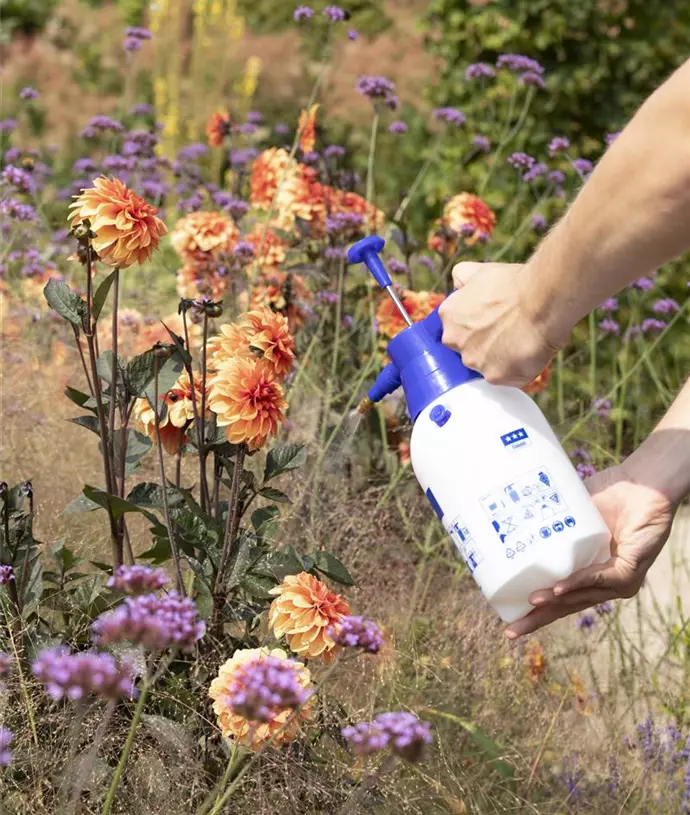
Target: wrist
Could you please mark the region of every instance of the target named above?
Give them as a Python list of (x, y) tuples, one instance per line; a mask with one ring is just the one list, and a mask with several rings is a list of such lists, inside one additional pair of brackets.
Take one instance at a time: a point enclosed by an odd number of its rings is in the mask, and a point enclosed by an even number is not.
[(688, 473), (690, 469), (690, 443), (688, 439), (689, 435), (686, 431), (681, 439), (676, 432), (657, 429), (620, 465), (627, 480), (651, 491), (660, 504), (673, 512), (690, 493), (690, 479)]

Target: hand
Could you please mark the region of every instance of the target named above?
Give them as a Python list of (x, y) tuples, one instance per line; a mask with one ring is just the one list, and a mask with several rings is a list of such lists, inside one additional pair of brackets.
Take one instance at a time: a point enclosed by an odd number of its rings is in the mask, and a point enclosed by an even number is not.
[(612, 535), (611, 556), (608, 561), (579, 570), (568, 578), (557, 583), (553, 588), (534, 592), (528, 600), (537, 607), (524, 617), (506, 627), (506, 635), (511, 639), (527, 634), (560, 618), (609, 600), (634, 596), (642, 586), (646, 573), (662, 549), (670, 534), (675, 508), (660, 492), (651, 487), (633, 480), (624, 463), (610, 468), (587, 480), (586, 485)]
[(529, 267), (517, 264), (463, 262), (454, 266), (453, 277), (457, 291), (444, 301), (439, 310), (444, 328), (443, 343), (462, 354), (463, 361), (469, 368), (479, 371), (488, 382), (520, 387), (531, 381), (543, 371), (558, 350), (557, 346), (545, 336), (544, 330), (530, 313), (525, 303), (529, 298), (524, 290), (524, 282)]

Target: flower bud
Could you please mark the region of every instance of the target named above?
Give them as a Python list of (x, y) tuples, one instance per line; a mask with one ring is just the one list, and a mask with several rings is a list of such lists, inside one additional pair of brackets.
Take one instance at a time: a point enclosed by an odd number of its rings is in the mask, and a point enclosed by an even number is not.
[(167, 344), (159, 341), (155, 343), (152, 350), (155, 358), (164, 360), (168, 359), (172, 356), (175, 346), (171, 344)]

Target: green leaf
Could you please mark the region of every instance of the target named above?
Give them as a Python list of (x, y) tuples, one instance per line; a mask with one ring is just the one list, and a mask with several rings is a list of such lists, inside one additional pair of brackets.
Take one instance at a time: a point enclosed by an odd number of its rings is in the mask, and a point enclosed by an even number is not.
[(80, 407), (85, 407), (92, 398), (88, 395), (69, 386), (66, 386), (64, 392), (65, 395), (74, 403)]
[(92, 486), (86, 485), (83, 490), (83, 494), (89, 499), (105, 509), (109, 508), (112, 513), (114, 518), (117, 519), (127, 512), (140, 512), (156, 522), (155, 516), (151, 516), (139, 507), (122, 498), (108, 493)]
[(259, 539), (263, 541), (273, 538), (277, 532), (280, 513), (279, 507), (273, 505), (269, 505), (258, 509), (253, 512), (251, 518), (252, 524)]
[(93, 501), (82, 494), (75, 499), (63, 510), (62, 514), (67, 515), (93, 511), (101, 508), (101, 505)]
[(154, 545), (144, 552), (139, 555), (139, 559), (149, 560), (155, 565), (160, 565), (170, 560), (171, 556), (171, 551), (168, 536), (156, 538)]
[[(112, 376), (113, 354), (111, 350), (107, 350), (102, 352), (97, 361), (96, 366), (99, 377), (108, 384), (112, 386)], [(125, 364), (123, 358), (118, 355), (118, 386), (120, 385), (124, 374)]]
[(141, 354), (132, 358), (127, 365), (126, 372), (126, 379), (130, 393), (135, 396), (142, 397), (145, 395), (145, 391), (149, 384), (153, 380), (155, 373), (155, 358), (153, 350), (149, 350)]
[(254, 574), (273, 578), (276, 583), (280, 583), (288, 575), (297, 574), (305, 570), (303, 561), (297, 553), (292, 547), (288, 547), (285, 551), (277, 551), (269, 552), (261, 556), (257, 562), (252, 566), (251, 572)]
[(158, 374), (158, 400), (156, 403), (156, 385), (155, 370), (149, 383), (144, 390), (144, 395), (154, 410), (157, 403), (159, 407), (159, 415), (163, 414), (165, 403), (160, 397), (166, 394), (175, 384), (178, 378), (184, 369), (184, 365), (180, 355), (176, 353), (165, 361)]
[(515, 768), (503, 758), (505, 750), (475, 724), (449, 713), (426, 707), (425, 712), (435, 715), (453, 722), (461, 727), (468, 733), (475, 744), (485, 755), (495, 770), (514, 787), (515, 783)]
[(65, 546), (65, 542), (62, 538), (51, 550), (51, 554), (60, 567), (63, 575), (84, 561), (84, 559), (75, 555), (69, 548)]
[(319, 551), (314, 557), (314, 568), (331, 579), (343, 585), (350, 586), (355, 585), (355, 581), (344, 566), (335, 556), (328, 552), (324, 551)]
[(95, 322), (100, 314), (105, 303), (110, 289), (118, 272), (115, 270), (103, 280), (94, 294), (93, 303), (93, 318)]
[(227, 590), (239, 585), (245, 577), (251, 563), (255, 560), (257, 553), (257, 548), (247, 536), (243, 535), (240, 539), (236, 554), (231, 561), (230, 566), (229, 575), (227, 581)]
[[(141, 482), (134, 487), (127, 496), (127, 501), (141, 507), (157, 509), (163, 509), (163, 494), (160, 484), (153, 482)], [(169, 508), (173, 508), (184, 503), (184, 498), (176, 488), (172, 486), (168, 486), (167, 490), (168, 504)]]
[(84, 416), (79, 416), (68, 420), (75, 424), (86, 428), (100, 437), (100, 427), (98, 418), (94, 415), (88, 415)]
[[(125, 473), (131, 473), (137, 468), (141, 459), (152, 447), (152, 442), (148, 437), (137, 431), (127, 428), (126, 435), (125, 458), (124, 462), (125, 468)], [(121, 442), (123, 431), (122, 429), (116, 429), (113, 435), (114, 453), (114, 457), (116, 472), (120, 472), (121, 464)]]
[(162, 748), (176, 754), (181, 758), (191, 755), (195, 747), (195, 741), (192, 733), (181, 723), (160, 715), (143, 714), (141, 720), (144, 727)]
[(290, 498), (282, 491), (269, 486), (261, 488), (258, 492), (259, 495), (269, 500), (281, 503), (290, 503)]
[(242, 589), (251, 596), (261, 599), (272, 599), (270, 592), (275, 586), (275, 582), (272, 578), (256, 576), (252, 573), (245, 575), (240, 585)]
[(44, 295), (46, 300), (54, 311), (77, 327), (83, 327), (83, 319), (87, 312), (87, 306), (85, 301), (74, 292), (64, 283), (55, 279), (50, 279), (44, 288)]
[(306, 451), (303, 445), (289, 444), (285, 444), (274, 447), (270, 450), (267, 457), (264, 475), (264, 483), (284, 472), (298, 468), (304, 464), (306, 460)]

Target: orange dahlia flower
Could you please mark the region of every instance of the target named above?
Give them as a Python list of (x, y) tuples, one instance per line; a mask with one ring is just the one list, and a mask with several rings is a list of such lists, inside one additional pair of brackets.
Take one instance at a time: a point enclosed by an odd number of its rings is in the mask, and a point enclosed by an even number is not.
[(229, 287), (229, 281), (228, 277), (220, 275), (217, 263), (186, 264), (178, 269), (176, 284), (177, 292), (181, 298), (197, 299), (201, 296), (207, 296), (216, 301), (223, 299)]
[(285, 261), (287, 253), (287, 244), (273, 230), (267, 229), (261, 224), (256, 224), (251, 231), (244, 236), (244, 240), (252, 246), (257, 256), (255, 262), (262, 271), (271, 271), (278, 268)]
[(207, 348), (207, 356), (214, 371), (231, 362), (236, 356), (264, 359), (278, 379), (283, 379), (291, 370), (295, 355), (295, 342), (289, 330), (287, 320), (282, 314), (263, 308), (244, 314), (238, 323), (222, 325), (220, 329), (220, 335), (210, 339)]
[(367, 203), (366, 199), (354, 192), (345, 192), (338, 190), (334, 190), (335, 194), (331, 196), (329, 203), (332, 211), (336, 211), (347, 212), (361, 215), (364, 219), (365, 224), (369, 227), (370, 231), (379, 232), (383, 226), (384, 222), (384, 212), (378, 209), (371, 203)]
[(218, 368), (211, 380), (208, 403), (211, 410), (216, 414), (218, 426), (224, 427), (228, 442), (235, 444), (246, 444), (250, 451), (257, 450), (265, 444), (269, 437), (276, 435), (280, 424), (285, 422), (284, 412), (287, 408), (283, 390), (270, 365), (262, 359), (237, 357)]
[(204, 212), (200, 211), (190, 213), (179, 220), (174, 227), (171, 237), (173, 247), (183, 261), (190, 264), (197, 264), (206, 262), (216, 259), (219, 255), (230, 252), (239, 238), (239, 232), (233, 220), (229, 215), (219, 212)]
[(301, 327), (307, 319), (311, 302), (313, 298), (304, 278), (297, 274), (284, 272), (272, 272), (274, 273), (259, 276), (251, 290), (251, 297), (247, 306), (252, 310), (267, 307), (274, 311), (280, 312), (287, 317), (290, 330), (293, 333)]
[(544, 391), (548, 386), (550, 378), (550, 366), (546, 366), (546, 368), (535, 378), (530, 382), (523, 386), (522, 390), (529, 395), (535, 395)]
[[(160, 439), (164, 449), (171, 454), (176, 454), (184, 440), (185, 433), (188, 426), (194, 418), (194, 413), (191, 384), (187, 372), (183, 371), (175, 384), (161, 399), (165, 402), (167, 410), (165, 416), (159, 420)], [(134, 405), (134, 416), (141, 424), (147, 436), (156, 442), (155, 415), (153, 409), (146, 398), (138, 398)], [(195, 371), (193, 377), (197, 410), (200, 412), (202, 388), (202, 375)], [(206, 418), (210, 416), (210, 411), (206, 409)]]
[(230, 118), (229, 114), (222, 112), (213, 112), (209, 118), (206, 127), (206, 133), (210, 147), (221, 147), (228, 132), (230, 127)]
[(261, 152), (252, 165), (250, 180), (250, 197), (253, 205), (264, 210), (268, 210), (272, 203), (280, 182), (282, 181), (281, 193), (299, 173), (299, 165), (297, 161), (291, 158), (288, 152), (281, 148), (270, 148)]
[(300, 114), (298, 122), (297, 130), (300, 134), (299, 142), (299, 146), (303, 153), (308, 153), (313, 152), (316, 140), (316, 115), (319, 107), (318, 103), (313, 105), (308, 109), (303, 109)]
[[(429, 235), (427, 243), (429, 248), (442, 254), (455, 253), (458, 240), (461, 236), (465, 244), (471, 246), (478, 242), (487, 240), (493, 232), (496, 222), (496, 216), (492, 209), (479, 197), (464, 191), (450, 199), (444, 209), (442, 218), (436, 222), (436, 229)], [(470, 234), (463, 234), (463, 227), (473, 228)]]
[(284, 636), (291, 650), (305, 658), (320, 659), (327, 664), (334, 660), (336, 652), (336, 644), (327, 631), (330, 626), (336, 626), (342, 618), (350, 614), (350, 605), (339, 595), (334, 593), (321, 581), (306, 572), (295, 575), (288, 575), (279, 586), (269, 592), (276, 596), (269, 609), (269, 626), (277, 638)]
[[(302, 723), (312, 718), (312, 702), (308, 701), (300, 710), (298, 715), (284, 728), (285, 723), (294, 712), (290, 709), (280, 711), (270, 722), (257, 724), (233, 712), (227, 701), (228, 692), (234, 685), (243, 666), (250, 662), (268, 657), (287, 660), (288, 656), (284, 650), (277, 648), (273, 649), (263, 648), (243, 649), (235, 651), (232, 657), (220, 666), (218, 675), (211, 683), (209, 690), (209, 697), (214, 700), (213, 709), (223, 736), (255, 751), (275, 735), (272, 746), (279, 747), (293, 740), (296, 736)], [(306, 690), (312, 690), (311, 675), (309, 669), (300, 665), (297, 680), (301, 687)]]
[[(417, 322), (423, 319), (443, 302), (443, 295), (433, 292), (404, 290), (398, 294), (403, 305), (413, 322)], [(397, 308), (388, 296), (382, 296), (379, 301), (376, 312), (379, 333), (390, 339), (394, 337), (402, 330), (408, 326)]]
[(122, 268), (146, 261), (158, 246), (161, 238), (168, 232), (165, 224), (157, 216), (158, 209), (133, 192), (119, 179), (102, 176), (94, 180), (92, 188), (84, 189), (72, 205), (71, 223), (73, 228), (88, 218), (91, 231), (97, 235), (92, 244), (93, 248), (104, 263)]

